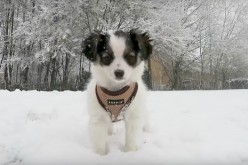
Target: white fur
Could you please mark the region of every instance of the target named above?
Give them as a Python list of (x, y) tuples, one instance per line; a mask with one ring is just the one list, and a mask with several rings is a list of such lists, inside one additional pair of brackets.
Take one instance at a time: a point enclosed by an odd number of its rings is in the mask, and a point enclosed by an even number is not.
[[(107, 144), (108, 132), (111, 130), (112, 124), (111, 120), (108, 114), (100, 105), (97, 100), (95, 92), (95, 88), (96, 84), (97, 84), (108, 89), (108, 90), (115, 91), (120, 89), (127, 85), (131, 84), (133, 82), (138, 82), (138, 90), (135, 98), (130, 106), (126, 112), (124, 121), (125, 123), (126, 134), (125, 141), (125, 151), (136, 151), (138, 148), (138, 139), (146, 123), (146, 108), (145, 103), (146, 89), (141, 78), (144, 70), (144, 63), (145, 62), (141, 61), (138, 66), (132, 67), (128, 65), (125, 61), (122, 56), (125, 48), (125, 42), (123, 38), (119, 38), (110, 33), (110, 43), (114, 53), (115, 57), (114, 61), (108, 66), (102, 66), (97, 63), (93, 64), (91, 68), (92, 78), (87, 88), (88, 99), (87, 101), (88, 109), (90, 117), (89, 123), (90, 137), (92, 141), (93, 147), (95, 152), (101, 155), (105, 155), (109, 152)], [(114, 74), (115, 69), (120, 69), (124, 70), (124, 78), (121, 80), (116, 80)]]
[[(92, 71), (93, 76), (101, 77), (103, 78), (95, 78), (97, 79), (99, 84), (108, 89), (111, 90), (117, 90), (127, 85), (132, 78), (131, 79), (131, 74), (134, 74), (132, 70), (134, 69), (126, 63), (123, 58), (123, 54), (126, 47), (125, 44), (125, 40), (124, 38), (115, 36), (112, 31), (109, 31), (110, 39), (110, 45), (112, 49), (115, 56), (115, 57), (114, 61), (109, 65), (111, 66), (100, 66), (99, 64), (95, 64), (92, 68), (91, 73)], [(117, 70), (123, 70), (124, 72), (124, 76), (122, 80), (116, 80), (115, 74), (113, 73)], [(106, 85), (106, 82), (101, 82), (103, 81), (108, 81)], [(143, 69), (142, 67), (141, 72), (143, 73)], [(107, 78), (103, 77), (101, 76), (107, 76)], [(136, 81), (136, 79), (132, 80), (135, 81)], [(109, 85), (110, 82), (111, 86)], [(142, 66), (143, 68), (143, 65), (141, 65)]]
[(108, 33), (110, 36), (110, 45), (114, 53), (115, 57), (122, 57), (123, 54), (126, 47), (125, 40), (125, 38), (116, 36), (117, 35), (114, 35), (113, 31), (109, 31)]

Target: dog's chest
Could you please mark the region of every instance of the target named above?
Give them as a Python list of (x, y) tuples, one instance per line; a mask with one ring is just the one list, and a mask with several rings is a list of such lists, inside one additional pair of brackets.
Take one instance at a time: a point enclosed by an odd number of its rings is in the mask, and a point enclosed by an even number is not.
[(110, 91), (97, 85), (96, 84), (95, 92), (99, 103), (108, 113), (113, 123), (114, 122), (122, 120), (127, 109), (132, 102), (136, 95), (138, 88), (138, 84), (136, 83), (134, 83), (129, 86), (127, 86), (118, 91)]

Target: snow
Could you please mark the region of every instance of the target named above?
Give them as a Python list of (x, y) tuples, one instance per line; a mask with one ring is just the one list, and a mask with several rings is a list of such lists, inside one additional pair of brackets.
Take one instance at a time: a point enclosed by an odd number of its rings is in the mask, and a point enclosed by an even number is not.
[(26, 92), (16, 91), (12, 92), (6, 91), (0, 91), (0, 165), (15, 165), (74, 164), (140, 164), (168, 164), (172, 165), (203, 164), (223, 164), (248, 165), (248, 90), (228, 90), (226, 91), (179, 91), (149, 92), (148, 106), (149, 110), (152, 130), (151, 132), (145, 132), (141, 140), (142, 144), (140, 149), (136, 152), (122, 152), (124, 130), (118, 132), (110, 138), (110, 153), (105, 156), (99, 156), (92, 151), (88, 135), (87, 127), (88, 117), (85, 102), (85, 92), (44, 92), (30, 91)]

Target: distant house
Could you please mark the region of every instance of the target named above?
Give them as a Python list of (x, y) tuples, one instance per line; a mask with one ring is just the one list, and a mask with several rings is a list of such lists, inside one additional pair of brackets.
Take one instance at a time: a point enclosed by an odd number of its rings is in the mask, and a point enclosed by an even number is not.
[(167, 71), (160, 60), (154, 57), (152, 58), (151, 59), (151, 63), (152, 79), (152, 86), (154, 90), (166, 90), (171, 89), (171, 80), (168, 73), (168, 69)]

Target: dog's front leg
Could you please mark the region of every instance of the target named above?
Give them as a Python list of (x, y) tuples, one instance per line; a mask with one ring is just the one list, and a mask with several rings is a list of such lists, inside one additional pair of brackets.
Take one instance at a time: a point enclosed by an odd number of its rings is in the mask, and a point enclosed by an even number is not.
[(138, 138), (140, 137), (142, 130), (142, 124), (143, 120), (141, 118), (137, 117), (133, 118), (129, 118), (125, 119), (126, 134), (125, 147), (125, 151), (134, 151), (138, 150)]
[(89, 127), (90, 131), (91, 139), (93, 146), (95, 152), (101, 155), (106, 155), (108, 152), (107, 144), (108, 128), (109, 124), (107, 120), (103, 117), (98, 117), (90, 119), (89, 123)]

